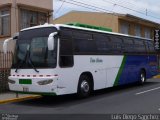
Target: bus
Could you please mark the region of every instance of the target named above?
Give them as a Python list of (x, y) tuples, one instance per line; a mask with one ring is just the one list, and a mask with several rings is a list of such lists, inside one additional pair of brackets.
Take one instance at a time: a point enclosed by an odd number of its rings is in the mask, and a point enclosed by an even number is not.
[[(71, 25), (59, 24), (47, 24), (43, 25), (27, 28), (20, 31), (18, 35), (12, 39), (16, 41), (16, 44), (13, 63), (11, 69), (11, 73), (8, 79), (9, 86), (10, 90), (19, 93), (37, 94), (44, 95), (59, 95), (72, 94), (77, 93), (78, 96), (82, 98), (88, 97), (93, 91), (106, 88), (122, 85), (138, 82), (142, 84), (147, 81), (146, 79), (150, 78), (157, 74), (158, 69), (157, 60), (157, 54), (155, 50), (153, 40), (149, 39), (131, 36), (107, 31), (88, 28)], [(9, 40), (4, 41), (4, 51), (8, 50), (7, 49), (7, 44)]]

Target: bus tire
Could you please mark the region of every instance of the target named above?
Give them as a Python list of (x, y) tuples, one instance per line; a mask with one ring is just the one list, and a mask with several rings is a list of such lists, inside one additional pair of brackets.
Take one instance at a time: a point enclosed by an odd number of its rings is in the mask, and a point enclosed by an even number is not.
[(146, 74), (145, 70), (141, 70), (140, 75), (140, 84), (144, 84), (146, 81)]
[(80, 98), (84, 98), (88, 97), (91, 93), (92, 89), (91, 82), (91, 78), (87, 75), (81, 75), (79, 80), (77, 94), (79, 99)]

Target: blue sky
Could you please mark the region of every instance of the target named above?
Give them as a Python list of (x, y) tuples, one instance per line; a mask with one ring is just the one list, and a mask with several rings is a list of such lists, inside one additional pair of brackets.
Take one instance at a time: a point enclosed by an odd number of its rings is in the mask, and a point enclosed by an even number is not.
[[(103, 12), (113, 12), (117, 13), (130, 14), (143, 18), (156, 22), (160, 23), (160, 1), (158, 0), (53, 0), (54, 18), (60, 17), (68, 12), (75, 10), (80, 11), (86, 11)], [(75, 4), (79, 4), (77, 5), (73, 5), (73, 3)], [(71, 3), (66, 3), (69, 2)], [(85, 7), (82, 7), (83, 6)], [(88, 7), (90, 8), (87, 8)]]

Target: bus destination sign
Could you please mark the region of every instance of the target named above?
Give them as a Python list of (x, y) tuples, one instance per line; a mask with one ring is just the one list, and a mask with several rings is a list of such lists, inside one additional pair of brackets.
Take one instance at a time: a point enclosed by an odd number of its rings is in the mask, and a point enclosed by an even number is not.
[(154, 42), (155, 50), (160, 50), (160, 30), (155, 30), (154, 33)]

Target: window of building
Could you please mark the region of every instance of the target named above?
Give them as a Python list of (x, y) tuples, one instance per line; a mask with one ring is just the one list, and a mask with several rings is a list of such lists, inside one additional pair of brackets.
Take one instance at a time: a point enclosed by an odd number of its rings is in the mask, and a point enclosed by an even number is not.
[(151, 36), (151, 30), (149, 28), (145, 28), (145, 32), (144, 30), (145, 34), (144, 32), (145, 38), (149, 38), (150, 40)]
[(129, 34), (129, 23), (123, 22), (122, 24), (121, 22), (120, 33), (126, 34)]
[(20, 11), (20, 29), (21, 29), (34, 26), (39, 25), (41, 25), (47, 22), (47, 14), (45, 13), (34, 11), (22, 9)]
[(10, 10), (8, 9), (0, 9), (0, 36), (9, 36), (10, 34)]
[(136, 25), (135, 28), (135, 36), (141, 37), (141, 29), (140, 25)]

